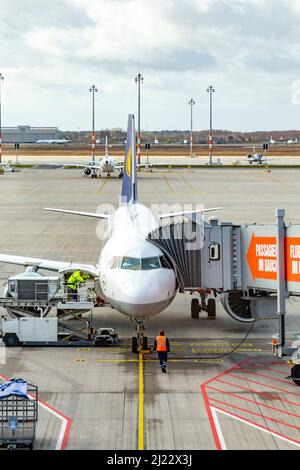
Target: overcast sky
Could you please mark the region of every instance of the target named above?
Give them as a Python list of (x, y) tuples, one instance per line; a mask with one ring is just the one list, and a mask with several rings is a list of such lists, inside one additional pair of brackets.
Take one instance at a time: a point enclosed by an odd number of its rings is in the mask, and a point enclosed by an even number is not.
[(214, 103), (214, 128), (237, 130), (300, 129), (300, 0), (0, 0), (0, 71), (5, 77), (2, 89), (2, 120), (4, 126), (23, 124), (34, 126), (57, 126), (63, 130), (89, 129), (91, 125), (91, 96), (88, 90), (92, 82), (100, 88), (96, 98), (96, 128), (126, 127), (127, 113), (137, 113), (137, 87), (133, 79), (138, 72), (143, 74), (141, 127), (146, 130), (165, 129), (187, 129), (189, 125), (189, 100), (192, 96), (196, 102), (194, 109), (194, 129), (207, 129), (209, 124), (209, 103), (206, 88), (211, 83), (215, 86)]

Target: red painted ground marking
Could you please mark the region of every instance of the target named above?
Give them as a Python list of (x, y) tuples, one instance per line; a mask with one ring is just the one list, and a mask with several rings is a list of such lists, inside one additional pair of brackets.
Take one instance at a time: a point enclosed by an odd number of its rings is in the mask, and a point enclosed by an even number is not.
[(262, 425), (255, 423), (248, 419), (235, 414), (229, 411), (225, 410), (220, 407), (216, 406), (218, 405), (213, 405), (213, 409), (214, 408), (231, 416), (239, 419), (245, 422), (253, 425), (258, 428), (260, 428), (266, 431), (284, 439), (295, 443), (298, 445), (300, 444), (300, 441), (294, 439), (286, 436), (276, 431), (272, 431), (268, 428)]
[[(50, 405), (46, 402), (40, 399), (38, 399), (38, 403), (42, 404), (43, 405), (47, 408), (63, 418), (67, 423), (64, 433), (61, 445), (59, 450), (65, 450), (69, 436), (70, 430), (72, 423), (72, 419), (68, 417)], [(0, 374), (0, 378), (6, 381), (12, 380), (2, 374)]]
[(207, 386), (207, 388), (223, 394), (229, 395), (234, 397), (260, 406), (265, 407), (283, 414), (292, 416), (300, 419), (300, 415), (295, 414), (285, 410), (281, 410), (272, 406), (268, 405), (264, 403), (249, 399), (250, 398), (243, 397), (232, 392), (230, 392), (218, 389), (211, 386)]
[(286, 363), (284, 362), (275, 362), (271, 359), (265, 358), (263, 358), (261, 362), (264, 363), (268, 363), (272, 365), (276, 365), (282, 367), (288, 367)]
[[(284, 383), (293, 387), (294, 387), (294, 384), (291, 383), (286, 380), (277, 378), (278, 377), (273, 377), (268, 375), (262, 374), (249, 370), (250, 369), (239, 368), (239, 370), (240, 370), (247, 373), (261, 377), (277, 381), (278, 382)], [(300, 398), (300, 395), (299, 396)]]
[[(215, 380), (229, 372), (236, 369), (239, 365), (239, 364), (230, 368), (214, 377), (201, 385), (201, 389), (202, 395), (205, 405), (211, 429), (214, 439), (217, 450), (222, 450), (222, 448), (218, 435), (214, 420), (212, 414), (205, 387), (211, 382)], [(242, 361), (240, 364), (247, 362), (252, 358)]]
[(208, 417), (211, 429), (215, 443), (217, 450), (222, 450), (222, 447), (219, 439), (214, 420), (212, 415), (211, 408), (209, 404), (207, 395), (204, 384), (202, 385), (201, 386), (202, 396), (204, 401)]
[(245, 378), (232, 374), (228, 374), (228, 376), (241, 380), (246, 381), (257, 384), (258, 385), (264, 386), (268, 386), (270, 388), (287, 393), (288, 394), (295, 395), (300, 398), (300, 395), (296, 393), (288, 391), (288, 390), (277, 387), (271, 386), (271, 385), (255, 381), (251, 379)]
[(246, 409), (229, 403), (213, 398), (209, 398), (209, 401), (213, 401), (230, 407), (249, 414), (260, 417), (267, 420), (281, 424), (290, 428), (292, 428), (298, 430), (300, 429), (300, 427), (295, 425), (289, 424), (280, 420), (266, 416), (261, 413), (259, 413), (252, 411)]
[[(274, 373), (279, 374), (282, 376), (282, 372), (279, 371), (272, 368), (267, 367), (258, 365), (254, 363), (255, 364), (251, 363), (252, 364), (248, 363), (251, 368), (253, 365), (253, 368), (262, 369), (274, 372)], [(285, 371), (287, 372), (290, 370)], [(242, 370), (244, 370), (243, 368)]]
[(268, 397), (268, 398), (284, 402), (285, 403), (291, 404), (291, 405), (300, 407), (300, 404), (286, 399), (280, 398), (277, 396), (272, 395), (268, 393), (255, 390), (235, 384), (223, 380), (217, 379), (217, 381), (231, 386), (257, 394)]
[[(235, 414), (223, 409), (216, 405), (209, 402), (217, 402), (229, 407), (234, 408), (242, 412), (251, 414), (287, 427), (296, 429), (300, 429), (300, 427), (293, 425), (287, 423), (241, 407), (209, 397), (207, 393), (206, 387), (217, 392), (232, 396), (238, 399), (278, 412), (287, 416), (292, 416), (298, 419), (300, 416), (295, 413), (279, 409), (275, 407), (240, 396), (236, 393), (218, 389), (211, 386), (211, 382), (216, 381), (238, 389), (244, 390), (259, 395), (298, 407), (300, 407), (300, 403), (296, 403), (292, 401), (275, 396), (270, 393), (262, 392), (226, 381), (224, 376), (232, 377), (238, 379), (251, 383), (266, 387), (267, 386), (271, 389), (280, 391), (290, 395), (294, 395), (300, 398), (299, 394), (288, 390), (264, 383), (249, 379), (246, 374), (253, 374), (294, 386), (282, 379), (257, 373), (241, 366), (247, 363), (249, 367), (255, 367), (255, 364), (252, 363), (253, 358), (249, 358), (221, 373), (201, 385), (201, 389), (209, 419), (210, 424), (216, 445), (217, 449), (222, 449), (217, 429), (211, 409), (219, 410), (230, 416), (237, 418), (241, 421), (252, 425), (260, 429), (282, 438), (290, 442), (299, 445), (300, 441), (294, 439), (251, 421), (241, 416)], [(268, 366), (276, 366), (287, 367), (287, 364), (266, 359), (260, 363)], [(239, 376), (232, 372), (240, 370), (246, 377)], [(282, 376), (280, 371), (270, 368), (270, 370)], [(268, 371), (268, 367), (264, 367), (256, 364), (257, 368), (263, 368)]]

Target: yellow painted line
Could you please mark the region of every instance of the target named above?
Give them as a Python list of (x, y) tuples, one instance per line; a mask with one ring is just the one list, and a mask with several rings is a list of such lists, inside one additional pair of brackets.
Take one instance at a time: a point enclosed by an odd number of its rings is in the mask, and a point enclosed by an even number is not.
[(88, 361), (85, 359), (73, 359), (73, 362), (76, 363), (85, 363)]
[[(194, 354), (198, 354), (205, 353), (205, 354), (210, 353), (217, 354), (221, 353), (221, 354), (225, 353), (229, 353), (233, 350), (230, 348), (209, 348), (211, 349), (205, 348), (193, 348), (192, 351)], [(239, 348), (234, 351), (235, 352), (262, 352), (262, 349), (249, 348), (241, 349), (243, 348)]]
[(168, 187), (170, 192), (174, 194), (175, 194), (175, 192), (170, 183), (166, 175), (164, 174), (163, 173), (163, 177)]
[(101, 185), (98, 191), (97, 190), (97, 194), (100, 194), (103, 190), (106, 184), (108, 183), (109, 179), (105, 179), (105, 180)]
[(90, 351), (90, 348), (77, 348), (76, 351), (79, 352), (86, 352)]
[[(228, 347), (232, 346), (233, 347), (238, 346), (239, 343), (209, 343), (201, 342), (199, 343), (190, 343), (190, 346), (198, 346), (217, 347)], [(253, 346), (252, 343), (243, 343), (243, 346), (240, 347), (251, 347)]]
[(111, 351), (113, 350), (117, 352), (122, 351), (128, 351), (130, 350), (131, 352), (131, 348), (121, 347), (105, 347), (104, 349), (103, 347), (103, 352), (107, 351)]
[(125, 363), (127, 362), (136, 363), (140, 361), (137, 359), (96, 359), (96, 362), (101, 363)]
[(193, 193), (198, 194), (205, 194), (204, 192), (200, 192), (195, 189), (187, 180), (180, 172), (179, 175), (180, 177), (186, 185), (190, 188)]
[(144, 391), (143, 370), (143, 355), (142, 351), (139, 351), (139, 402), (138, 423), (138, 450), (144, 450)]

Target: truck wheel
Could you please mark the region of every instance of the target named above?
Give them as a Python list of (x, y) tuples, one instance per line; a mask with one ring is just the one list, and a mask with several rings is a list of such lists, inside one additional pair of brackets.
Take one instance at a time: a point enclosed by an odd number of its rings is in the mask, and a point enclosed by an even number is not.
[(17, 335), (14, 333), (9, 333), (11, 334), (6, 334), (3, 339), (4, 343), (5, 343), (6, 347), (12, 347), (17, 346), (17, 345), (19, 341)]
[(194, 319), (199, 319), (199, 315), (200, 309), (199, 300), (195, 298), (194, 297), (191, 301), (191, 318)]
[(298, 386), (300, 386), (300, 364), (296, 364), (292, 367), (291, 372), (291, 374), (293, 382)]
[(137, 337), (132, 337), (132, 353), (137, 353), (138, 349), (138, 344)]
[(216, 319), (216, 303), (215, 299), (208, 299), (207, 306), (207, 310), (208, 318)]
[(148, 337), (143, 337), (143, 344), (142, 348), (143, 350), (147, 350), (148, 348)]

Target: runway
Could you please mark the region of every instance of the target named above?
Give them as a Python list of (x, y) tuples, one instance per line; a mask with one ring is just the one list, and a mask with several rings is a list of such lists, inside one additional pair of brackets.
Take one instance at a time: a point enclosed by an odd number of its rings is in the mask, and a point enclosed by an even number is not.
[[(36, 449), (133, 449), (298, 449), (300, 445), (299, 419), (300, 415), (300, 389), (288, 379), (289, 369), (285, 362), (272, 357), (270, 343), (272, 334), (277, 331), (277, 321), (259, 321), (244, 343), (238, 346), (249, 330), (249, 326), (232, 320), (217, 302), (217, 320), (208, 320), (203, 313), (198, 321), (190, 318), (190, 295), (179, 294), (167, 310), (149, 322), (147, 332), (152, 341), (159, 329), (164, 328), (172, 343), (167, 374), (161, 374), (157, 360), (153, 354), (132, 355), (129, 342), (134, 327), (126, 317), (109, 308), (93, 309), (96, 327), (112, 327), (120, 334), (121, 346), (117, 348), (67, 348), (27, 347), (6, 349), (0, 369), (1, 377), (21, 377), (39, 386), (41, 412), (37, 430)], [(43, 211), (44, 206), (93, 212), (101, 204), (118, 204), (121, 182), (117, 177), (98, 179), (83, 178), (78, 170), (23, 170), (17, 173), (9, 173), (0, 177), (0, 252), (61, 260), (96, 263), (101, 249), (103, 225), (94, 220)], [(274, 223), (274, 210), (279, 207), (286, 208), (286, 221), (300, 222), (299, 196), (299, 170), (272, 171), (268, 173), (260, 170), (213, 170), (209, 171), (192, 170), (140, 172), (138, 176), (139, 200), (147, 205), (166, 203), (204, 203), (206, 207), (223, 206), (217, 217), (235, 223)], [(299, 301), (292, 297), (288, 302), (287, 331), (300, 332)], [(23, 271), (20, 267), (0, 264), (1, 285), (10, 275)], [(228, 355), (236, 347), (235, 353)]]

